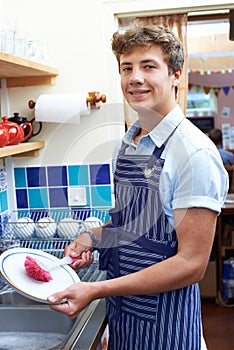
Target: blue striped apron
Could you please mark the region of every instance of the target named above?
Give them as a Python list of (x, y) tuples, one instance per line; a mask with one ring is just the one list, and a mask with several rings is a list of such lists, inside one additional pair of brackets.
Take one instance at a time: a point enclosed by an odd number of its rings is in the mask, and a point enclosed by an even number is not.
[[(103, 229), (102, 238), (102, 248), (100, 252), (100, 269), (107, 269), (107, 279), (123, 276), (143, 269), (164, 260), (177, 253), (177, 237), (174, 228), (170, 225), (166, 216), (163, 211), (159, 196), (159, 181), (164, 162), (160, 157), (165, 146), (155, 149), (152, 156), (125, 155), (125, 147), (122, 147), (117, 161), (114, 179), (116, 204), (115, 208), (111, 210), (112, 224)], [(121, 297), (111, 297), (106, 299), (106, 308), (110, 334), (108, 350), (200, 350), (201, 345), (201, 334), (200, 295), (198, 285), (194, 284), (185, 288), (158, 294), (125, 296)]]

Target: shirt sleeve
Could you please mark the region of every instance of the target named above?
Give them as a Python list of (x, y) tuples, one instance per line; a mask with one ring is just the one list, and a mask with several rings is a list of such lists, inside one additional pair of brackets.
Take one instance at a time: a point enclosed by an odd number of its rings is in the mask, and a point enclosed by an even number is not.
[(183, 162), (178, 162), (178, 164), (174, 164), (166, 169), (160, 180), (160, 195), (165, 212), (169, 217), (173, 217), (173, 210), (180, 208), (202, 207), (210, 209), (219, 213), (225, 200), (228, 189), (228, 175), (224, 167), (220, 158), (216, 153), (209, 149), (203, 149), (196, 152)]

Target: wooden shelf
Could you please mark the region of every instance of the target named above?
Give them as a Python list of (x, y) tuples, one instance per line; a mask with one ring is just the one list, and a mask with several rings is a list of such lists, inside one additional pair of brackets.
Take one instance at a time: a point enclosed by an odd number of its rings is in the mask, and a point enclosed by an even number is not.
[[(24, 59), (20, 57), (15, 56), (0, 52), (0, 89), (1, 87), (1, 79), (6, 79), (6, 88), (17, 87), (23, 87), (37, 85), (50, 85), (55, 84), (56, 77), (59, 73), (57, 69), (32, 61)], [(17, 145), (7, 146), (0, 148), (0, 158), (11, 156), (17, 157), (30, 156), (39, 156), (39, 150), (45, 146), (45, 141), (39, 141), (37, 142), (29, 142), (21, 143)]]
[(55, 84), (56, 76), (60, 73), (57, 69), (35, 62), (1, 52), (0, 53), (0, 75), (1, 79), (6, 79), (8, 88), (13, 87), (20, 87), (42, 85), (50, 85)]
[(29, 142), (21, 143), (17, 145), (5, 146), (1, 148), (0, 149), (0, 158), (3, 158), (9, 156), (16, 156), (14, 157), (21, 156), (19, 157), (26, 156), (38, 156), (39, 154), (39, 150), (45, 147), (45, 142), (43, 141), (38, 141), (36, 142)]

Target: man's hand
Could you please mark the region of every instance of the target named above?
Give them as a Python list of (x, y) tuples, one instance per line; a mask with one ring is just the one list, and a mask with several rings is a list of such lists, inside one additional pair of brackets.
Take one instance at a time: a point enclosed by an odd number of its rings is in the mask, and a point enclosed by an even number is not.
[(65, 314), (71, 318), (77, 317), (82, 310), (87, 307), (90, 302), (95, 299), (94, 292), (93, 294), (95, 282), (91, 283), (79, 282), (75, 284), (62, 291), (55, 293), (47, 298), (50, 308), (56, 311), (61, 312)]
[(81, 256), (81, 259), (76, 261), (70, 265), (73, 269), (85, 268), (88, 266), (90, 266), (93, 261), (92, 248), (92, 241), (89, 235), (85, 233), (82, 233), (77, 239), (72, 242), (65, 248), (64, 253), (65, 256), (69, 255), (73, 258), (80, 256)]

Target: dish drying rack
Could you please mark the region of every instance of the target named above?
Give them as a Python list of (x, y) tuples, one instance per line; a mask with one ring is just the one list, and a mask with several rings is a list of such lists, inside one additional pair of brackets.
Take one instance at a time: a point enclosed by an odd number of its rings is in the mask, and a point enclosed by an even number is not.
[[(103, 224), (109, 220), (109, 210), (100, 208), (94, 209), (69, 208), (67, 209), (29, 209), (27, 210), (23, 209), (11, 212), (6, 221), (0, 223), (0, 230), (2, 239), (7, 239), (12, 240), (13, 244), (16, 239), (19, 243), (20, 247), (42, 250), (59, 258), (63, 257), (65, 247), (74, 239), (60, 238), (57, 233), (51, 238), (39, 238), (35, 236), (25, 239), (22, 239), (14, 235), (14, 228), (20, 218), (29, 218), (33, 220), (32, 222), (33, 226), (39, 219), (43, 224), (43, 218), (52, 218), (57, 225), (57, 228), (61, 220), (67, 218), (69, 224), (69, 218), (72, 220), (77, 220), (82, 226), (83, 230), (92, 228), (92, 222), (95, 226), (98, 222), (92, 220), (92, 218), (97, 219)], [(98, 252), (94, 252), (94, 258), (98, 260)], [(84, 221), (90, 217), (90, 221)]]

